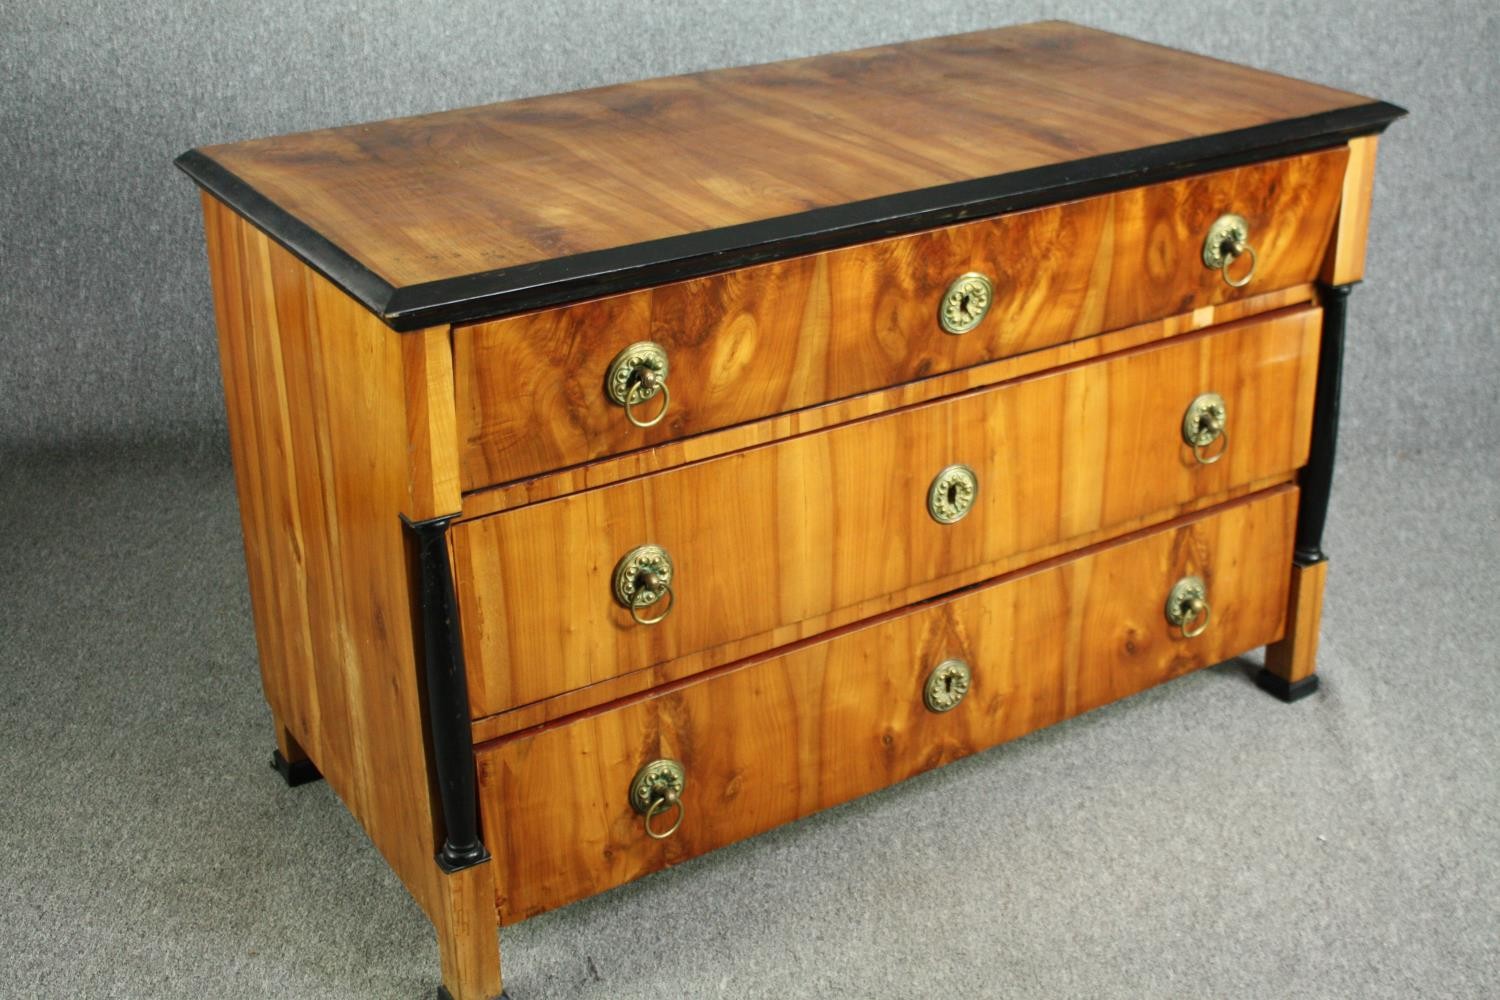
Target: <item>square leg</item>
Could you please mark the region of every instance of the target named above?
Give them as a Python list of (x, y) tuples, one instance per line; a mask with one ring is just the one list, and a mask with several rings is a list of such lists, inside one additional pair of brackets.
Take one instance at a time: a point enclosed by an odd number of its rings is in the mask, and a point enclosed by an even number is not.
[(1293, 564), (1286, 631), (1283, 639), (1266, 647), (1266, 665), (1256, 676), (1257, 684), (1264, 690), (1289, 703), (1311, 695), (1318, 689), (1319, 681), (1316, 671), (1316, 661), (1328, 560), (1324, 558), (1309, 564)]
[(498, 935), (499, 931), (492, 863), (487, 862), (444, 875), (439, 912), (434, 915), (442, 968), (442, 982), (437, 991), (438, 1000), (508, 1000), (502, 988)]

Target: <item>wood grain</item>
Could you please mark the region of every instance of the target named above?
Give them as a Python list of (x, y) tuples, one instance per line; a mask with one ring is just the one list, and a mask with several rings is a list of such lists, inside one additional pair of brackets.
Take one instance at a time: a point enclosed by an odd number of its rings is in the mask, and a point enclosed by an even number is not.
[[(510, 923), (831, 806), (1251, 649), (1282, 634), (1297, 492), (1288, 488), (1048, 565), (874, 623), (481, 748), (478, 757), (487, 839), (498, 864), (498, 905), (502, 923)], [(687, 768), (686, 815), (678, 833), (662, 843), (647, 839), (628, 803), (627, 788), (638, 766), (658, 757), (678, 758)], [(1189, 573), (1205, 578), (1213, 620), (1197, 639), (1182, 639), (1164, 619), (1163, 604), (1174, 581)], [(919, 690), (934, 665), (954, 656), (973, 670), (973, 686), (965, 702), (941, 716), (925, 710)]]
[(1367, 98), (1054, 21), (760, 66), (715, 71), (335, 129), (208, 147), (202, 152), (397, 288), (767, 219), (932, 187), (1271, 123), (1369, 103)]
[(837, 401), (654, 446), (463, 495), (462, 518), (470, 519), (657, 472), (844, 423), (1157, 342), (1202, 329), (1317, 301), (1315, 286), (1306, 284), (1196, 309), (1146, 323), (930, 377)]
[(1265, 657), (1266, 670), (1291, 684), (1304, 680), (1316, 673), (1323, 603), (1328, 566), (1327, 559), (1308, 565), (1292, 565), (1286, 633), (1283, 639), (1267, 646)]
[(1334, 239), (1330, 244), (1322, 275), (1323, 283), (1342, 284), (1362, 280), (1364, 273), (1370, 211), (1372, 206), (1375, 166), (1379, 135), (1370, 135), (1351, 140), (1348, 145), (1349, 157), (1342, 187), (1340, 206)]
[[(782, 647), (857, 624), (862, 620), (900, 608), (898, 597), (869, 600), (858, 606), (832, 612), (814, 621), (786, 625), (765, 636), (757, 636), (717, 648), (711, 656), (688, 656), (666, 661), (472, 721), (472, 734), (476, 743), (486, 742), (587, 711), (706, 672), (705, 664), (722, 664), (765, 649)], [(975, 582), (1057, 558), (1224, 504), (1294, 482), (1294, 474), (1284, 473), (1209, 496), (1193, 499), (1164, 511), (1158, 511), (1004, 559), (980, 572), (960, 574), (960, 584)]]
[(409, 495), (405, 512), (414, 522), (454, 514), (461, 510), (451, 337), (447, 327), (410, 332), (400, 339), (406, 381), (404, 399), (408, 428)]
[(496, 907), (495, 866), (489, 862), (440, 876), (444, 891), (439, 899), (440, 907), (433, 917), (439, 949), (443, 984), (450, 1000), (503, 1000)]
[[(1314, 280), (1325, 258), (1344, 180), (1347, 151), (1339, 148), (777, 262), (456, 329), (454, 339), (463, 488), (472, 490), (992, 361)], [(609, 364), (622, 348), (643, 339), (662, 344), (671, 360), (671, 403), (666, 419), (651, 429), (634, 428), (603, 391)], [(1215, 218), (1231, 209), (1249, 219), (1259, 262), (1255, 279), (1244, 289), (1232, 289), (1200, 260), (1204, 238)], [(980, 326), (960, 336), (939, 327), (937, 307), (953, 278), (974, 270), (995, 281), (995, 301)]]
[[(413, 482), (456, 484), (456, 469), (417, 471), (433, 454), (413, 448), (412, 428), (434, 428), (440, 402), (429, 407), (422, 397), (429, 373), (410, 363), (430, 356), (422, 345), (446, 344), (446, 331), (429, 331), (404, 339), (214, 199), (203, 200), (229, 426), (264, 692), (279, 726), (307, 753), (438, 928), (453, 928), (451, 889), (434, 864), (439, 824), (426, 765), (411, 563), (399, 515), (420, 514), (436, 495), (426, 488), (414, 499)], [(500, 992), (497, 964), (492, 982), (471, 960), (467, 979), (449, 984), (456, 1000), (488, 1000)], [(494, 950), (494, 926), (475, 928), (473, 914), (461, 933), (476, 934)], [(472, 942), (448, 941), (443, 953), (472, 950)], [(410, 420), (409, 407), (428, 415)]]
[[(661, 663), (691, 657), (700, 669), (768, 648), (794, 624), (805, 634), (831, 627), (832, 613), (850, 621), (985, 579), (1027, 553), (1157, 512), (1169, 518), (1182, 503), (1290, 472), (1306, 460), (1320, 311), (1304, 308), (739, 453), (700, 464), (456, 525), (452, 540), (473, 714), (481, 717)], [(644, 543), (663, 545), (675, 560), (676, 607), (662, 625), (638, 627), (611, 597), (612, 568), (627, 550)], [(1179, 432), (1188, 401), (1210, 389), (1228, 399), (1231, 445), (1222, 462), (1197, 465)], [(962, 462), (977, 471), (980, 489), (973, 511), (957, 524), (939, 525), (926, 512), (927, 489), (940, 468)]]

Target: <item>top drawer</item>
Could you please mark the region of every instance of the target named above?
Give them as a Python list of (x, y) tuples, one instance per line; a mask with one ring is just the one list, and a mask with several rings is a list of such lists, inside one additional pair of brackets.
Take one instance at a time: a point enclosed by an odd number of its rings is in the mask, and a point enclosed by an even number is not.
[[(1336, 216), (1348, 152), (1337, 148), (790, 259), (460, 328), (454, 338), (463, 489), (478, 489), (673, 439), (866, 392), (1230, 300), (1311, 281), (1318, 273)], [(631, 408), (641, 422), (651, 421), (667, 397), (667, 410), (652, 427), (635, 427), (605, 389), (611, 364), (628, 346), (647, 341), (659, 346), (667, 357), (666, 391)], [(1217, 218), (1235, 212), (1247, 221), (1256, 265), (1251, 280), (1236, 288), (1203, 261), (1205, 238)], [(972, 272), (990, 279), (988, 311), (961, 334), (946, 331), (939, 310), (956, 278)], [(977, 299), (955, 302), (956, 319), (975, 316)], [(1228, 273), (1237, 282), (1248, 274), (1247, 254)]]

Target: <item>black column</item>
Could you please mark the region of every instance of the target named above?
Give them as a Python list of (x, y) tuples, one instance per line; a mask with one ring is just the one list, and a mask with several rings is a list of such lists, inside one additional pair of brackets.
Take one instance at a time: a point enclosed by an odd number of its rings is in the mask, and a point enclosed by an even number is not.
[(1341, 379), (1348, 297), (1353, 284), (1321, 286), (1324, 313), (1309, 459), (1299, 475), (1301, 494), (1294, 555), (1296, 564), (1306, 566), (1325, 560), (1322, 543), (1334, 470), (1340, 403)]
[(455, 872), (487, 860), (489, 855), (479, 837), (477, 823), (476, 780), (466, 673), (446, 533), (453, 515), (420, 522), (403, 521), (414, 534), (418, 548), (420, 599), (430, 731), (440, 800), (447, 833), (435, 860), (444, 871)]

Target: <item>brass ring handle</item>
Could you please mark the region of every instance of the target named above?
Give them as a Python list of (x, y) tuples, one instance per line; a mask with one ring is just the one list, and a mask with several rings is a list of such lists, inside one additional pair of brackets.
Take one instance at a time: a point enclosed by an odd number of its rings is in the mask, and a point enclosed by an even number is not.
[(1229, 445), (1229, 435), (1226, 428), (1214, 421), (1207, 425), (1205, 429), (1213, 431), (1215, 440), (1222, 440), (1223, 444), (1221, 448), (1210, 457), (1205, 457), (1207, 446), (1212, 444), (1211, 440), (1207, 444), (1194, 442), (1192, 448), (1195, 460), (1201, 465), (1211, 465), (1223, 458)]
[[(652, 761), (641, 767), (632, 779), (628, 794), (629, 802), (635, 813), (643, 817), (644, 830), (651, 839), (662, 840), (669, 838), (679, 829), (685, 817), (683, 798), (687, 780), (686, 770), (681, 762), (669, 757)], [(655, 820), (675, 806), (678, 815), (668, 828), (658, 830), (654, 825)]]
[(1164, 611), (1169, 624), (1180, 629), (1183, 638), (1192, 639), (1202, 635), (1209, 627), (1211, 611), (1206, 594), (1206, 584), (1200, 576), (1185, 576), (1177, 581), (1169, 594)]
[[(1195, 461), (1202, 465), (1213, 465), (1226, 454), (1229, 443), (1227, 428), (1228, 409), (1226, 400), (1216, 392), (1205, 392), (1194, 398), (1184, 413), (1181, 426), (1182, 439), (1191, 448)], [(1224, 445), (1210, 455), (1207, 450), (1222, 437)]]
[[(644, 544), (630, 550), (618, 562), (613, 572), (613, 595), (618, 604), (629, 611), (632, 619), (638, 625), (653, 625), (662, 621), (675, 606), (675, 593), (672, 586), (676, 576), (675, 569), (670, 553), (660, 545)], [(656, 604), (666, 599), (665, 609), (653, 617), (642, 616), (643, 610)]]
[[(1210, 621), (1211, 610), (1206, 600), (1199, 598), (1193, 598), (1187, 602), (1187, 610), (1191, 613), (1180, 626), (1182, 637), (1189, 639), (1202, 635), (1208, 628)], [(1198, 622), (1196, 626), (1191, 623)]]
[[(1248, 242), (1240, 241), (1229, 246), (1220, 269), (1221, 276), (1227, 285), (1234, 288), (1244, 287), (1252, 280), (1255, 274), (1258, 262), (1255, 250)], [(1248, 256), (1250, 260), (1250, 268), (1239, 280), (1231, 278), (1229, 273), (1230, 267), (1242, 256)]]
[[(664, 419), (670, 404), (670, 392), (667, 381), (670, 370), (670, 361), (666, 349), (653, 341), (642, 341), (630, 345), (620, 352), (611, 362), (606, 375), (604, 387), (609, 400), (616, 405), (623, 407), (628, 421), (637, 428), (649, 428), (658, 424)], [(658, 395), (662, 398), (660, 410), (652, 417), (644, 419), (636, 415), (635, 408)]]
[[(667, 413), (670, 402), (670, 390), (667, 382), (661, 379), (653, 369), (645, 368), (632, 382), (623, 404), (627, 420), (634, 426), (644, 429), (655, 426), (663, 420)], [(652, 398), (659, 394), (662, 401), (660, 408), (656, 415), (646, 420), (639, 419), (634, 412), (635, 406)]]
[[(1252, 280), (1256, 272), (1258, 261), (1256, 252), (1249, 242), (1250, 226), (1247, 219), (1237, 214), (1227, 213), (1216, 219), (1210, 226), (1205, 238), (1201, 253), (1202, 261), (1205, 267), (1219, 272), (1222, 279), (1228, 286), (1235, 288), (1244, 287)], [(1250, 268), (1241, 278), (1236, 279), (1230, 276), (1230, 267), (1242, 256), (1250, 257)]]
[[(632, 619), (637, 625), (650, 626), (663, 621), (671, 612), (675, 604), (675, 594), (669, 583), (662, 581), (653, 574), (646, 574), (642, 587), (630, 604), (629, 608)], [(663, 598), (666, 600), (666, 608), (654, 617), (643, 618), (640, 613), (641, 609), (652, 606)]]
[[(654, 840), (664, 840), (672, 836), (680, 828), (685, 816), (685, 806), (676, 789), (669, 786), (665, 788), (659, 796), (654, 799), (644, 815), (643, 823), (646, 834)], [(653, 819), (675, 805), (677, 810), (676, 819), (667, 829), (659, 831), (653, 827)]]

